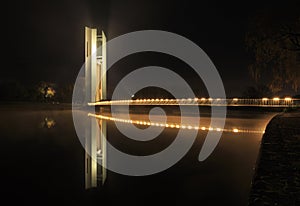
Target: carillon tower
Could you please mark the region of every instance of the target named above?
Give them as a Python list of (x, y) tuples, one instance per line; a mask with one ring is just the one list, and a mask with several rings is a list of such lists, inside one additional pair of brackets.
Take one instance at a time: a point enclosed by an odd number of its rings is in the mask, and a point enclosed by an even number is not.
[(96, 30), (98, 29), (85, 27), (85, 76), (86, 98), (86, 102), (95, 102), (106, 99), (106, 59), (107, 55), (106, 46), (106, 37), (103, 31), (99, 35)]

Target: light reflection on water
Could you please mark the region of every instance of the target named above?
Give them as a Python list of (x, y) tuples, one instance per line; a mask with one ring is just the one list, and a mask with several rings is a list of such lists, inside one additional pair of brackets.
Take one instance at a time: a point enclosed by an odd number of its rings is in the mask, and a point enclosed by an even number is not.
[[(247, 205), (247, 200), (256, 160), (258, 153), (260, 141), (266, 126), (275, 113), (229, 111), (227, 117), (224, 129), (210, 128), (210, 116), (202, 115), (200, 125), (181, 125), (178, 116), (168, 116), (168, 121), (163, 123), (159, 121), (150, 121), (147, 114), (132, 114), (130, 119), (122, 118), (122, 114), (117, 117), (113, 117), (108, 113), (95, 114), (91, 113), (84, 114), (92, 119), (96, 118), (99, 121), (107, 121), (107, 139), (117, 149), (128, 154), (140, 156), (153, 154), (163, 150), (170, 145), (176, 136), (178, 129), (195, 130), (199, 131), (195, 143), (187, 154), (175, 165), (160, 174), (142, 177), (132, 177), (117, 174), (113, 172), (107, 171), (107, 179), (105, 185), (99, 187), (104, 187), (108, 193), (108, 197), (119, 196), (123, 198), (125, 202), (130, 201), (129, 194), (133, 194), (136, 197), (141, 200), (156, 196), (175, 203), (181, 202), (185, 204), (187, 199), (191, 201), (200, 201), (199, 203), (214, 205), (226, 204), (233, 205)], [(144, 142), (136, 141), (129, 139), (118, 131), (114, 122), (121, 122), (126, 129), (126, 124), (133, 124), (141, 129), (151, 126), (162, 127), (164, 128), (163, 132), (156, 138), (150, 141)], [(218, 132), (223, 132), (221, 139), (216, 149), (207, 160), (203, 162), (199, 162), (197, 157), (205, 139), (208, 130)], [(127, 163), (117, 161), (112, 157), (108, 155), (107, 160), (108, 164), (125, 164)]]
[(54, 127), (56, 123), (54, 119), (50, 117), (45, 117), (43, 121), (41, 121), (40, 125), (42, 126), (40, 127), (48, 128), (49, 129)]
[(142, 119), (134, 119), (136, 120), (121, 118), (117, 118), (106, 115), (102, 115), (98, 114), (88, 113), (88, 116), (103, 120), (109, 120), (114, 122), (118, 122), (130, 124), (140, 125), (149, 126), (153, 126), (166, 128), (183, 129), (190, 129), (206, 131), (226, 132), (239, 133), (247, 133), (262, 134), (265, 132), (264, 128), (259, 128), (261, 129), (255, 128), (258, 130), (248, 129), (242, 129), (238, 126), (236, 126), (232, 128), (223, 128), (215, 127), (215, 128), (208, 125), (205, 126), (201, 125), (186, 125), (178, 123), (170, 122), (166, 123), (160, 122), (149, 121)]
[[(74, 130), (71, 111), (1, 111), (1, 129), (2, 133), (1, 144), (7, 146), (1, 151), (4, 158), (2, 162), (4, 175), (3, 187), (12, 193), (16, 198), (25, 202), (42, 200), (50, 202), (54, 200), (70, 203), (76, 203), (86, 205), (86, 201), (93, 200), (99, 203), (105, 200), (111, 203), (131, 203), (134, 198), (140, 204), (147, 203), (158, 204), (161, 199), (169, 203), (186, 203), (195, 201), (203, 205), (246, 205), (252, 177), (262, 133), (224, 132), (218, 145), (210, 157), (205, 162), (198, 162), (197, 158), (205, 137), (207, 130), (201, 131), (202, 126), (209, 129), (209, 118), (201, 117), (198, 135), (190, 151), (176, 165), (161, 173), (143, 177), (133, 177), (121, 175), (108, 171), (106, 181), (104, 185), (99, 184), (98, 189), (94, 192), (85, 189), (85, 166), (84, 150), (78, 139)], [(126, 138), (118, 131), (113, 121), (107, 121), (107, 137), (111, 144), (122, 151), (137, 155), (148, 155), (163, 150), (176, 138), (176, 126), (178, 122), (174, 116), (172, 120), (174, 127), (165, 128), (161, 135), (151, 141), (141, 142)], [(266, 124), (276, 113), (229, 111), (227, 117), (225, 128), (232, 129), (255, 131), (264, 131)], [(134, 115), (131, 120), (140, 121), (149, 121), (145, 115), (140, 119)], [(36, 127), (42, 123), (48, 128), (48, 121), (54, 123), (49, 123), (50, 129)], [(82, 119), (86, 120), (87, 113), (81, 112)], [(19, 185), (26, 185), (26, 190), (19, 189)], [(107, 162), (114, 161), (111, 157), (107, 156)], [(5, 124), (5, 122), (13, 122), (13, 124)], [(90, 192), (94, 195), (85, 195)], [(150, 126), (146, 124), (138, 126)]]
[[(99, 121), (107, 121), (107, 137), (110, 143), (119, 150), (128, 154), (137, 155), (150, 155), (158, 152), (164, 149), (170, 145), (176, 136), (178, 129), (199, 130), (198, 135), (194, 144), (190, 151), (177, 164), (165, 171), (159, 174), (143, 177), (130, 177), (117, 174), (113, 172), (107, 172), (107, 179), (104, 187), (108, 189), (111, 199), (115, 195), (122, 197), (125, 201), (130, 201), (129, 194), (134, 194), (134, 196), (142, 199), (146, 199), (156, 195), (175, 203), (188, 201), (200, 201), (199, 203), (214, 205), (226, 204), (233, 205), (247, 205), (247, 200), (256, 160), (258, 153), (260, 141), (266, 126), (269, 121), (274, 115), (274, 113), (253, 113), (234, 111), (229, 111), (224, 129), (210, 127), (210, 117), (202, 116), (200, 125), (181, 125), (178, 116), (168, 116), (168, 121), (164, 123), (157, 121), (150, 121), (147, 114), (135, 114), (131, 115), (131, 119), (122, 118), (122, 114), (117, 117), (113, 117), (108, 113), (95, 114), (91, 113), (85, 114), (92, 118), (96, 118)], [(151, 126), (164, 127), (163, 132), (156, 138), (150, 141), (144, 142), (135, 141), (127, 138), (118, 131), (114, 122), (119, 122), (125, 124), (133, 124), (142, 129)], [(223, 132), (222, 137), (217, 147), (211, 156), (205, 162), (198, 162), (197, 157), (205, 139), (206, 133), (211, 130), (218, 132)], [(108, 155), (107, 160), (108, 164), (124, 164), (124, 162), (118, 162), (112, 157)]]

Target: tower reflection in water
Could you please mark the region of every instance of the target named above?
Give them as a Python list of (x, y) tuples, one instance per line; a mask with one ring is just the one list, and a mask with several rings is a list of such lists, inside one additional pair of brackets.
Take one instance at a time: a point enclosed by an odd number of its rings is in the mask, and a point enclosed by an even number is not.
[(106, 166), (107, 162), (106, 153), (106, 141), (107, 129), (106, 120), (99, 119), (95, 118), (89, 118), (88, 121), (89, 121), (85, 131), (85, 188), (87, 189), (103, 185), (106, 179)]
[[(238, 124), (236, 125), (230, 123), (224, 128), (215, 128), (210, 126), (210, 118), (202, 118), (203, 125), (181, 125), (179, 119), (173, 116), (173, 122), (168, 121), (164, 123), (160, 122), (153, 122), (145, 119), (145, 115), (141, 114), (132, 116), (136, 118), (130, 119), (114, 118), (109, 113), (101, 111), (102, 115), (90, 113), (87, 114), (87, 127), (85, 127), (85, 152), (86, 150), (85, 159), (85, 184), (87, 189), (103, 185), (106, 179), (107, 171), (106, 172), (107, 158), (107, 151), (106, 147), (107, 143), (107, 121), (118, 122), (126, 124), (130, 124), (148, 126), (154, 126), (177, 130), (179, 129), (192, 130), (198, 130), (202, 134), (208, 131), (212, 131), (225, 133), (227, 137), (231, 137), (230, 133), (240, 136), (244, 134), (262, 135), (264, 133), (264, 129), (265, 125), (256, 129), (248, 128)], [(194, 117), (190, 117), (191, 119)]]

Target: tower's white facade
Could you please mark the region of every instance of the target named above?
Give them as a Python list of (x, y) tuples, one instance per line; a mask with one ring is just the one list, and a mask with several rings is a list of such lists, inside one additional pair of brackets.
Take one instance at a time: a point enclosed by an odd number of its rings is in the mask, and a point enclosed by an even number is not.
[(99, 34), (97, 34), (97, 29), (85, 27), (85, 76), (86, 98), (86, 102), (95, 102), (106, 99), (106, 61), (107, 57), (106, 44), (106, 37), (103, 31)]

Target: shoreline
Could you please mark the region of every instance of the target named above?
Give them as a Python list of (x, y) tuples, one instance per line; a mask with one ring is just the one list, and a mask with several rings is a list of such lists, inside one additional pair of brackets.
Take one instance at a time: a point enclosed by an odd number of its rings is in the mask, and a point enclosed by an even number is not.
[(256, 165), (255, 172), (252, 182), (249, 198), (249, 206), (272, 205), (300, 205), (300, 109), (294, 111), (278, 114), (268, 123), (265, 134), (263, 136), (259, 154)]
[(72, 108), (72, 104), (70, 103), (48, 103), (30, 102), (0, 102), (0, 111), (7, 110), (36, 110), (34, 111), (43, 110), (71, 110)]

